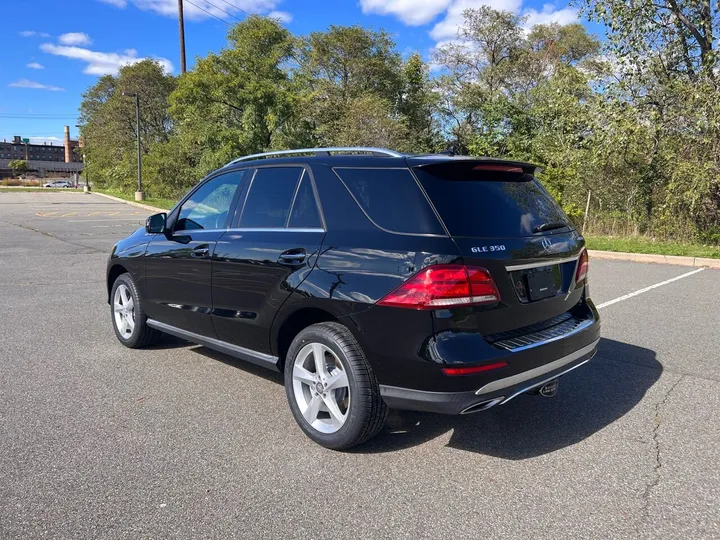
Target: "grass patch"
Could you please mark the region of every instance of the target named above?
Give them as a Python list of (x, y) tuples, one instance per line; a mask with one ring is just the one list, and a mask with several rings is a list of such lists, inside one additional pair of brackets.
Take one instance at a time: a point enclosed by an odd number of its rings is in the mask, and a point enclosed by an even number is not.
[[(177, 200), (161, 198), (147, 198), (141, 203), (167, 210), (171, 209), (176, 204)], [(93, 186), (92, 190), (101, 193), (117, 197), (130, 202), (135, 202), (134, 193), (130, 194), (118, 190), (110, 189), (94, 188)]]
[(655, 240), (644, 237), (627, 237), (593, 236), (586, 235), (585, 238), (588, 249), (620, 252), (684, 256), (708, 258), (720, 258), (720, 246), (687, 243)]

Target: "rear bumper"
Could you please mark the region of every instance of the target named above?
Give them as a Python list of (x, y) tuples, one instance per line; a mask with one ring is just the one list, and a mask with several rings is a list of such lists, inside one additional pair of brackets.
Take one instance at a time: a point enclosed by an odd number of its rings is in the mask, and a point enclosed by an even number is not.
[(585, 364), (595, 355), (600, 338), (589, 344), (556, 360), (522, 372), (486, 383), (477, 390), (461, 392), (435, 392), (384, 385), (380, 385), (381, 396), (389, 407), (396, 409), (433, 412), (449, 414), (462, 414), (466, 412), (476, 412), (497, 405), (506, 403), (517, 396), (538, 387), (571, 371)]

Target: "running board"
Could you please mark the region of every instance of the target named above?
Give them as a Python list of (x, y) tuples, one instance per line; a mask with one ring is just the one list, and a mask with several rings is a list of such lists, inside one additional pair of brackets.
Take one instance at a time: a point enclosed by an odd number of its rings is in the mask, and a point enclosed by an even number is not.
[(152, 319), (147, 319), (147, 325), (152, 328), (174, 336), (209, 348), (228, 355), (275, 371), (279, 372), (279, 358), (274, 356), (252, 350), (225, 342), (217, 339), (204, 336), (175, 327)]

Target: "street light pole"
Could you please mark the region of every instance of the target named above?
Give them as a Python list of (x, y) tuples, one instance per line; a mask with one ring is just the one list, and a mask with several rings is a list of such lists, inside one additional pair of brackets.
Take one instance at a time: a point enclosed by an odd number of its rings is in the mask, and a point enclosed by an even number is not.
[[(82, 155), (83, 161), (83, 166), (85, 174), (85, 185), (83, 191), (86, 193), (90, 192), (89, 176), (88, 165), (88, 161), (84, 150)], [(74, 126), (79, 129), (79, 140), (82, 136), (83, 140), (82, 143), (83, 149), (85, 146), (87, 141), (80, 131), (83, 126), (79, 125)]]
[(142, 153), (140, 129), (140, 98), (139, 93), (122, 92), (122, 96), (134, 97), (136, 106), (136, 121), (137, 143), (138, 173), (138, 189), (135, 195), (135, 200), (140, 201), (144, 200), (144, 195), (142, 185)]

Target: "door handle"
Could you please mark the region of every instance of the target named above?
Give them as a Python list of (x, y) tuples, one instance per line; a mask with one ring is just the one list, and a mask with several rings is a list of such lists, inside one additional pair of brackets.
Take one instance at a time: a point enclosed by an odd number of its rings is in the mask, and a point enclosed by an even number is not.
[(283, 252), (279, 257), (278, 262), (281, 264), (291, 266), (297, 266), (302, 265), (305, 261), (307, 257), (306, 249), (301, 248), (297, 248), (299, 249), (294, 249)]
[(210, 251), (209, 247), (205, 246), (199, 246), (201, 247), (194, 248), (191, 253), (191, 256), (195, 258), (207, 258), (209, 255)]

